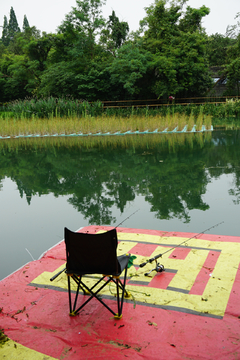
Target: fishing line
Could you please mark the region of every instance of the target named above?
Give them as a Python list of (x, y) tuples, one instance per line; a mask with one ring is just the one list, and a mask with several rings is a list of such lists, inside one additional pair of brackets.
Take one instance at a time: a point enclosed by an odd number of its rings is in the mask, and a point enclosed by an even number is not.
[(169, 249), (163, 253), (162, 252), (161, 256), (174, 249), (178, 247), (192, 239), (200, 235), (205, 233), (207, 231), (218, 226), (223, 223), (225, 222), (223, 221), (211, 227), (200, 233), (199, 233), (196, 235), (186, 240), (174, 247), (170, 249)]
[(28, 249), (26, 247), (25, 249), (31, 257), (34, 262), (35, 260), (34, 258)]
[(140, 208), (138, 209), (134, 212), (131, 214), (116, 226), (115, 229), (121, 225), (124, 223), (122, 222), (124, 222), (136, 213), (140, 210)]

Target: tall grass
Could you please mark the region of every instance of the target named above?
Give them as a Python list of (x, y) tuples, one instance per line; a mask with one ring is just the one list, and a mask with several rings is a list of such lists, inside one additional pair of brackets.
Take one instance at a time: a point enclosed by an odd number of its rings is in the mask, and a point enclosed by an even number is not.
[[(167, 116), (151, 116), (146, 117), (133, 115), (129, 117), (108, 116), (104, 115), (96, 117), (89, 116), (81, 117), (73, 116), (65, 117), (39, 118), (33, 116), (30, 118), (20, 118), (10, 117), (0, 118), (0, 136), (15, 136), (36, 134), (42, 136), (47, 135), (64, 134), (66, 135), (80, 133), (87, 134), (108, 133), (114, 133), (118, 132), (123, 133), (129, 131), (137, 131), (142, 132), (147, 130), (151, 132), (156, 130), (161, 131), (166, 130), (171, 131), (177, 128), (180, 132), (187, 124), (187, 130), (191, 130), (196, 120), (193, 115), (188, 116), (176, 114), (172, 115), (168, 114)], [(199, 131), (204, 123), (208, 130), (211, 126), (211, 117), (200, 114), (197, 119), (197, 125)]]

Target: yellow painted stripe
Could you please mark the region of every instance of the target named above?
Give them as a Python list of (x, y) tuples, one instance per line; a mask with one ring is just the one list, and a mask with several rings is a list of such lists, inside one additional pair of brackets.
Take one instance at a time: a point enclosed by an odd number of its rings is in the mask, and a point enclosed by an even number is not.
[(7, 360), (34, 360), (57, 360), (57, 359), (38, 352), (28, 348), (24, 346), (9, 339), (9, 340), (2, 345), (0, 347), (0, 359), (2, 360), (6, 359)]

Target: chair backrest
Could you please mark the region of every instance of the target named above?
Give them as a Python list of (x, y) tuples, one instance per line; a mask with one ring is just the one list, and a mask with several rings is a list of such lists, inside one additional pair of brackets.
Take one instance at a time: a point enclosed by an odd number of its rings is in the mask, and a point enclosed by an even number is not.
[(117, 245), (118, 245), (116, 228), (103, 233), (93, 234), (77, 232), (73, 232), (66, 228), (64, 230), (65, 234), (65, 238), (67, 261), (66, 268), (68, 273), (73, 273), (81, 275), (86, 274), (104, 274), (109, 275), (118, 274), (120, 266), (117, 259)]

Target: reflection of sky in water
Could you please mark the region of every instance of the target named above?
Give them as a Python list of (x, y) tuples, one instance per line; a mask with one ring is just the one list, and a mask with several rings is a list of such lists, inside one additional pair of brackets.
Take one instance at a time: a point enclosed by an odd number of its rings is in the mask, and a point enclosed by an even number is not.
[[(32, 259), (28, 252), (29, 251), (36, 260), (46, 250), (60, 241), (63, 237), (63, 230), (64, 226), (68, 227), (73, 230), (77, 230), (81, 227), (88, 225), (88, 221), (71, 205), (66, 201), (72, 196), (60, 196), (56, 199), (52, 194), (40, 196), (32, 196), (31, 205), (28, 205), (25, 196), (21, 199), (15, 183), (6, 178), (2, 182), (2, 188), (0, 188), (0, 201), (1, 235), (0, 270), (0, 280)], [(134, 201), (127, 204), (124, 213), (120, 214), (119, 210), (113, 207), (112, 212), (116, 220), (115, 226), (120, 223), (140, 207), (138, 212), (124, 222), (121, 226), (136, 228), (199, 233), (220, 222), (225, 222), (207, 233), (238, 236), (240, 235), (239, 224), (239, 205), (235, 205), (233, 201), (235, 197), (229, 195), (229, 191), (233, 186), (233, 174), (227, 175), (221, 175), (218, 179), (212, 178), (207, 187), (206, 194), (202, 196), (203, 201), (211, 207), (207, 211), (196, 210), (189, 210), (191, 221), (186, 224), (177, 219), (165, 220), (158, 220), (151, 211), (151, 205), (145, 201), (144, 196), (136, 196)]]
[(26, 250), (26, 247), (36, 260), (43, 252), (63, 239), (63, 231), (64, 225), (75, 230), (82, 226), (87, 225), (87, 221), (83, 219), (81, 215), (67, 202), (68, 196), (62, 196), (55, 198), (52, 194), (40, 196), (33, 196), (29, 206), (24, 195), (21, 199), (16, 184), (9, 179), (5, 179), (2, 183), (3, 186), (0, 192), (1, 241), (0, 270), (0, 279), (32, 259)]

